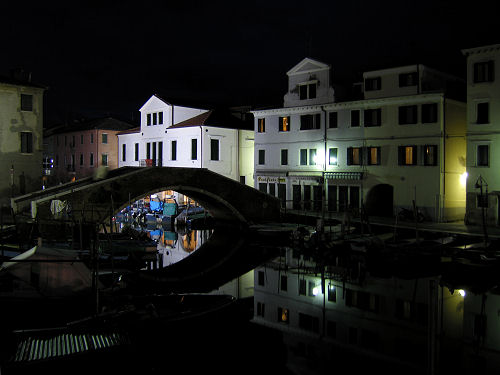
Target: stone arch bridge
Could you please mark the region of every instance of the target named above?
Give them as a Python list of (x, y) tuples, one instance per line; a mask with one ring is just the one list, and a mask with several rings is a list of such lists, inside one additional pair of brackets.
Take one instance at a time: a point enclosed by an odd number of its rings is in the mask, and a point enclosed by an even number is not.
[(123, 167), (111, 171), (102, 179), (97, 180), (91, 177), (13, 198), (10, 202), (14, 213), (31, 211), (32, 218), (49, 219), (53, 217), (50, 209), (51, 201), (56, 200), (68, 202), (71, 206), (71, 216), (73, 220), (98, 223), (102, 222), (132, 202), (146, 195), (163, 190), (173, 190), (188, 196), (199, 203), (218, 221), (237, 223), (250, 225), (259, 223), (280, 221), (280, 203), (278, 199), (255, 189), (206, 169), (194, 168), (159, 167), (142, 168), (138, 167)]

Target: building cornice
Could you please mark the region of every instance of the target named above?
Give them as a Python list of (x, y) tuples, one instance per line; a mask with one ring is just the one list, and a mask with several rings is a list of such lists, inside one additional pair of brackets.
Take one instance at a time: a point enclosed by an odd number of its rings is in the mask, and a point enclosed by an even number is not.
[(478, 47), (467, 49), (463, 49), (462, 52), (463, 55), (467, 56), (475, 54), (480, 54), (485, 53), (496, 52), (500, 51), (500, 44), (493, 44), (495, 45), (490, 45)]

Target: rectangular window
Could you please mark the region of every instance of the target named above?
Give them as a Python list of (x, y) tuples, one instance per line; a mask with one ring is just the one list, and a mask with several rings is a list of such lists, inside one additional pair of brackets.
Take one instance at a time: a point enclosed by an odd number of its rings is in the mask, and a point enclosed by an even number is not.
[(126, 144), (122, 144), (122, 161), (126, 161)]
[(152, 120), (151, 122), (152, 117), (150, 113), (149, 112), (146, 116), (147, 120), (147, 126), (151, 126), (152, 122)]
[(306, 280), (304, 279), (300, 279), (299, 282), (299, 295), (306, 295)]
[(329, 148), (329, 165), (338, 165), (338, 161), (337, 157), (338, 149), (336, 148)]
[(282, 149), (281, 152), (281, 165), (288, 165), (288, 149)]
[(23, 94), (21, 94), (21, 111), (33, 111), (33, 95)]
[(102, 154), (102, 161), (101, 165), (106, 166), (108, 166), (108, 154)]
[(171, 160), (173, 161), (177, 160), (177, 142), (176, 140), (172, 140), (171, 143)]
[(403, 73), (399, 74), (399, 87), (403, 87), (416, 86), (418, 82), (418, 73), (416, 72), (412, 72), (410, 73)]
[(151, 144), (152, 143), (148, 142), (146, 144), (146, 159), (151, 159)]
[(90, 153), (89, 158), (89, 164), (91, 167), (94, 166), (94, 154), (92, 153)]
[(399, 146), (398, 149), (398, 164), (401, 165), (417, 165), (417, 146)]
[(265, 275), (264, 271), (258, 271), (258, 285), (261, 286), (265, 286)]
[(489, 103), (487, 102), (476, 103), (476, 124), (488, 124), (489, 122)]
[(102, 144), (107, 144), (108, 142), (108, 134), (104, 133), (102, 135)]
[(368, 165), (380, 165), (380, 158), (381, 160), (380, 151), (380, 147), (367, 147), (367, 155), (368, 159), (367, 161)]
[(139, 160), (139, 143), (135, 143), (135, 153), (134, 157), (135, 156), (134, 160), (137, 161)]
[(265, 304), (261, 302), (257, 302), (257, 316), (265, 317)]
[(477, 148), (477, 161), (476, 165), (479, 166), (489, 166), (489, 145), (478, 145)]
[(381, 77), (375, 77), (373, 78), (366, 78), (365, 81), (365, 91), (372, 91), (381, 90)]
[(362, 163), (362, 148), (360, 147), (349, 147), (347, 150), (347, 165), (361, 165)]
[(159, 125), (163, 124), (163, 112), (159, 112), (158, 115), (158, 124), (161, 124)]
[(158, 157), (157, 166), (162, 166), (163, 164), (163, 141), (159, 141), (161, 142), (158, 142)]
[(80, 166), (83, 166), (84, 162), (84, 156), (81, 152), (80, 157)]
[(328, 284), (328, 301), (332, 302), (336, 302), (336, 298), (337, 296), (336, 294), (337, 290), (335, 286), (330, 284), (329, 286)]
[(153, 113), (152, 116), (153, 114), (153, 120), (152, 125), (157, 125), (157, 113)]
[(282, 132), (289, 132), (290, 130), (290, 118), (289, 116), (287, 117), (279, 117), (279, 131)]
[(84, 142), (84, 137), (83, 133), (80, 137), (80, 143), (83, 144)]
[(301, 115), (300, 120), (300, 130), (305, 130), (320, 129), (320, 124), (321, 116), (318, 112), (318, 114), (310, 115)]
[(73, 147), (75, 147), (76, 142), (75, 135), (72, 135), (72, 142), (70, 146)]
[(315, 149), (310, 149), (309, 152), (309, 165), (316, 165), (317, 163), (317, 159), (316, 161), (317, 155), (317, 150)]
[(276, 184), (274, 183), (269, 183), (269, 193), (271, 196), (275, 196), (276, 194)]
[(265, 119), (263, 118), (259, 118), (258, 121), (258, 132), (261, 133), (265, 132)]
[(474, 78), (473, 76), (474, 83), (491, 82), (494, 80), (494, 61), (487, 61), (485, 62), (479, 62), (474, 64)]
[(94, 135), (92, 132), (90, 135), (90, 143), (93, 144), (94, 142)]
[(359, 127), (360, 125), (360, 110), (351, 110), (351, 127)]
[(316, 82), (312, 83), (304, 84), (299, 85), (299, 94), (300, 100), (312, 99), (316, 98)]
[(20, 135), (20, 140), (21, 146), (20, 144), (21, 153), (33, 153), (33, 134), (30, 132), (21, 132)]
[(426, 145), (424, 146), (423, 147), (423, 162), (425, 166), (436, 166), (437, 164), (437, 145)]
[(219, 140), (217, 139), (211, 139), (210, 146), (211, 144), (211, 160), (214, 161), (218, 161), (219, 159)]
[(264, 165), (265, 163), (265, 150), (258, 150), (258, 164), (260, 165)]
[(421, 107), (421, 111), (422, 117), (421, 119), (422, 123), (433, 123), (437, 122), (438, 118), (437, 113), (438, 106), (436, 102), (431, 104), (423, 104)]
[(281, 275), (280, 282), (280, 289), (283, 291), (287, 291), (287, 275)]
[(337, 128), (338, 126), (338, 112), (329, 112), (329, 128)]
[(401, 125), (412, 124), (416, 124), (417, 122), (417, 112), (418, 108), (417, 105), (411, 105), (409, 106), (403, 106), (399, 107), (399, 124)]
[(300, 149), (300, 165), (307, 165), (307, 156), (308, 150), (306, 149)]
[(277, 310), (278, 316), (278, 322), (289, 324), (289, 310), (286, 308), (278, 307), (278, 312)]
[(191, 139), (191, 160), (197, 160), (197, 139)]
[(377, 126), (381, 126), (381, 110), (382, 109), (379, 108), (375, 109), (368, 109), (364, 110), (364, 126), (367, 127)]

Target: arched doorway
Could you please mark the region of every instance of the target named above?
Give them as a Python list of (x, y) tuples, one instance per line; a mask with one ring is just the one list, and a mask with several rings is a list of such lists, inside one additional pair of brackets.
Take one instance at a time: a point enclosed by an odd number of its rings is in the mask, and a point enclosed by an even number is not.
[(393, 208), (393, 186), (388, 184), (378, 184), (371, 188), (366, 197), (366, 204), (365, 202), (366, 214), (374, 216), (382, 216), (391, 217), (394, 215)]

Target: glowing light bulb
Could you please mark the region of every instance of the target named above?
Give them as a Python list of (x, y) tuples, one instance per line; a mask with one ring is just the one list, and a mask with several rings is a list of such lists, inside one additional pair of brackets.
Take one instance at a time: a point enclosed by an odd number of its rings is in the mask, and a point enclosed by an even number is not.
[(463, 186), (467, 185), (466, 184), (467, 179), (468, 175), (468, 174), (469, 173), (465, 172), (460, 175), (460, 184)]
[(466, 293), (463, 289), (459, 289), (461, 290), (458, 290), (459, 294), (463, 297), (465, 297)]

